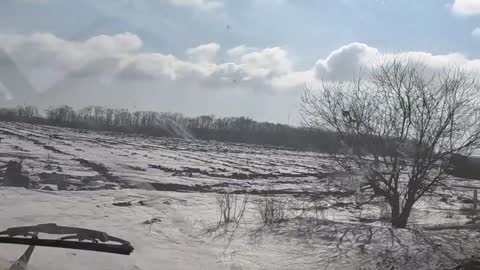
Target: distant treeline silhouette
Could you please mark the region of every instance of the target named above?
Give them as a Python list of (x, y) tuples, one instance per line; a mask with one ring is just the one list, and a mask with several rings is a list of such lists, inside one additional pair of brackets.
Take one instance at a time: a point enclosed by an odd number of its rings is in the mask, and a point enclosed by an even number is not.
[(59, 126), (66, 127), (140, 134), (151, 136), (160, 136), (190, 138), (254, 144), (265, 144), (305, 150), (312, 150), (324, 152), (336, 152), (340, 147), (335, 135), (321, 130), (296, 127), (266, 122), (258, 122), (246, 117), (226, 117), (222, 118), (210, 116), (186, 117), (178, 113), (162, 113), (150, 111), (137, 111), (131, 112), (126, 109), (115, 109), (98, 106), (90, 106), (79, 110), (75, 110), (69, 106), (51, 107), (41, 114), (35, 106), (19, 106), (15, 108), (0, 108), (0, 120)]

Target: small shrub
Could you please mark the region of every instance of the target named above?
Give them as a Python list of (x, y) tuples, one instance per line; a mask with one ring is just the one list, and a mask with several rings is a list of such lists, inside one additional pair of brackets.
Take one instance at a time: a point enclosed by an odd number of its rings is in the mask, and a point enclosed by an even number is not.
[(256, 203), (257, 209), (265, 226), (268, 225), (279, 224), (286, 220), (286, 211), (287, 201), (280, 197), (276, 197), (271, 195), (262, 196)]
[(245, 208), (247, 203), (248, 197), (247, 195), (241, 195), (235, 194), (228, 192), (222, 194), (216, 195), (216, 201), (217, 207), (220, 213), (218, 223), (219, 225), (223, 224), (227, 224), (231, 222), (236, 222), (240, 220), (243, 215)]
[(293, 216), (294, 218), (307, 220), (312, 221), (317, 225), (323, 224), (326, 219), (326, 214), (325, 212), (328, 208), (328, 203), (320, 198), (315, 198), (313, 197), (308, 199), (302, 199), (294, 200), (289, 202), (290, 210), (290, 216)]

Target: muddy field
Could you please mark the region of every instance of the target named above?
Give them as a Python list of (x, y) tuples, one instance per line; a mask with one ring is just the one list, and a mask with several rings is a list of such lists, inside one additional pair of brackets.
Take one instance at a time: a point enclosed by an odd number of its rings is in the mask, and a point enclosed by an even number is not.
[[(63, 269), (61, 264), (52, 268), (50, 259), (46, 261), (39, 258), (47, 256), (62, 261), (74, 261), (73, 269), (81, 269), (93, 256), (102, 262), (93, 269), (158, 269), (160, 264), (166, 269), (320, 269), (375, 269), (377, 263), (389, 263), (388, 252), (401, 252), (400, 261), (415, 255), (420, 269), (430, 269), (424, 265), (451, 266), (453, 261), (444, 254), (460, 259), (474, 251), (480, 240), (477, 232), (454, 229), (454, 224), (476, 223), (476, 214), (471, 211), (473, 188), (480, 186), (477, 181), (451, 177), (447, 185), (419, 203), (412, 216), (410, 227), (416, 230), (391, 231), (385, 218), (385, 205), (377, 200), (359, 209), (355, 203), (359, 198), (355, 191), (357, 178), (334, 171), (334, 163), (324, 154), (265, 146), (149, 137), (14, 123), (0, 122), (0, 166), (11, 160), (21, 160), (24, 172), (31, 180), (31, 189), (0, 187), (1, 227), (19, 226), (50, 222), (55, 222), (61, 225), (80, 226), (103, 230), (131, 240), (136, 249), (133, 255), (113, 262), (109, 256), (44, 249), (41, 256), (33, 258), (39, 269)], [(236, 227), (235, 235), (218, 232), (218, 197), (226, 192), (237, 195), (240, 200), (250, 195), (241, 226)], [(266, 228), (259, 217), (256, 201), (265, 195), (285, 201), (286, 222), (272, 228)], [(428, 236), (439, 241), (434, 245), (423, 241), (417, 230), (439, 226), (453, 226), (450, 230), (427, 231)], [(14, 259), (23, 248), (12, 247), (0, 254), (0, 258)], [(298, 215), (299, 210), (318, 213), (319, 208), (321, 213), (314, 224), (310, 220), (313, 215)], [(321, 202), (312, 206), (311, 201)], [(406, 267), (411, 267), (411, 259)]]

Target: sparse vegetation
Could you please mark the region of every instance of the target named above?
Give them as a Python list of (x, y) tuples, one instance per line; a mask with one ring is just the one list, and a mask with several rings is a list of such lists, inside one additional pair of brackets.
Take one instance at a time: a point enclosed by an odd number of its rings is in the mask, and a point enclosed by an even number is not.
[(272, 226), (273, 225), (278, 225), (287, 220), (286, 214), (288, 203), (286, 199), (280, 196), (270, 195), (264, 195), (259, 197), (257, 201), (255, 201), (257, 210), (262, 220), (264, 225)]
[(243, 216), (244, 211), (246, 206), (248, 202), (248, 195), (242, 195), (234, 194), (230, 192), (226, 192), (215, 196), (217, 205), (219, 212), (219, 219), (218, 224), (220, 225), (224, 224), (225, 225), (232, 222), (236, 222), (240, 220)]

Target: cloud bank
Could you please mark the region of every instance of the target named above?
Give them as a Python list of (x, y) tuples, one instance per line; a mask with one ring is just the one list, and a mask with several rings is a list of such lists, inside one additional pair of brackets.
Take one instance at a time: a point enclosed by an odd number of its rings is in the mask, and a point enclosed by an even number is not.
[(371, 68), (381, 59), (387, 59), (397, 56), (407, 59), (423, 61), (427, 68), (439, 70), (447, 66), (460, 65), (475, 71), (480, 70), (480, 60), (467, 58), (461, 53), (436, 55), (426, 52), (417, 51), (394, 53), (383, 52), (376, 48), (363, 43), (352, 43), (338, 48), (325, 57), (319, 59), (309, 68), (295, 68), (295, 64), (286, 49), (280, 47), (256, 48), (243, 45), (225, 49), (219, 44), (213, 42), (185, 49), (185, 59), (173, 55), (160, 52), (147, 52), (143, 50), (143, 42), (137, 35), (130, 33), (95, 36), (83, 41), (69, 41), (48, 33), (33, 33), (31, 34), (0, 34), (0, 49), (6, 52), (26, 75), (34, 80), (34, 85), (48, 85), (65, 78), (87, 79), (96, 78), (106, 82), (136, 82), (149, 83), (153, 89), (157, 83), (168, 82), (185, 88), (191, 86), (222, 91), (233, 88), (274, 93), (302, 90), (305, 84), (315, 84), (322, 80), (351, 80), (360, 70)]

